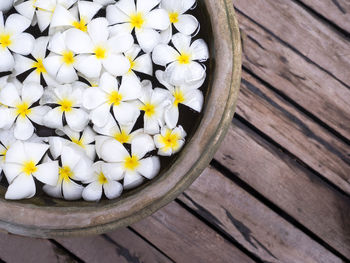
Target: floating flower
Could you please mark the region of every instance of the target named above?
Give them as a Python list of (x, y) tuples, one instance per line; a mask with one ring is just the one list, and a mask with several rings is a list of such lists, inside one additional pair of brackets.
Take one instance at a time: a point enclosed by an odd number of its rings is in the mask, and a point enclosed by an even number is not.
[(109, 169), (105, 169), (105, 175), (109, 178), (124, 178), (123, 184), (125, 189), (134, 188), (143, 182), (144, 178), (151, 179), (155, 177), (159, 171), (160, 167), (160, 163), (159, 158), (155, 156), (151, 157), (146, 157), (146, 154), (154, 150), (155, 146), (151, 136), (144, 134), (140, 134), (134, 138), (131, 144), (131, 154), (127, 151), (121, 143), (113, 139), (107, 139), (100, 145), (95, 147), (100, 147), (99, 151), (103, 160), (108, 163)]
[(89, 121), (89, 116), (87, 112), (82, 108), (82, 99), (84, 90), (79, 82), (76, 82), (71, 85), (61, 85), (54, 87), (48, 87), (45, 91), (44, 95), (41, 101), (41, 104), (53, 104), (56, 106), (48, 112), (43, 119), (43, 123), (48, 127), (52, 128), (63, 129), (64, 125), (64, 118), (66, 121), (68, 126), (73, 130), (79, 132), (84, 130), (87, 125)]
[(30, 53), (34, 59), (29, 58), (18, 54), (14, 54), (15, 64), (13, 72), (15, 77), (32, 69), (32, 71), (26, 78), (24, 82), (34, 82), (40, 84), (42, 75), (47, 85), (53, 85), (57, 82), (49, 76), (45, 66), (44, 66), (43, 62), (46, 56), (47, 47), (49, 39), (49, 37), (40, 37), (35, 40), (34, 50)]
[(180, 33), (173, 35), (172, 42), (175, 48), (164, 44), (159, 44), (154, 50), (152, 56), (154, 63), (162, 66), (166, 66), (165, 75), (165, 80), (166, 78), (170, 84), (178, 86), (186, 84), (191, 84), (200, 80), (204, 77), (206, 70), (204, 66), (199, 63), (208, 59), (209, 55), (208, 48), (204, 40), (200, 39), (196, 40), (191, 44), (191, 37)]
[(76, 58), (74, 53), (66, 47), (65, 40), (65, 33), (57, 32), (50, 40), (48, 48), (51, 52), (49, 56), (42, 62), (50, 76), (60, 83), (65, 84), (71, 83), (78, 80), (78, 76), (75, 68), (76, 64)]
[(110, 25), (121, 24), (123, 25), (121, 26), (130, 32), (135, 28), (136, 37), (140, 46), (145, 53), (150, 53), (160, 41), (160, 34), (155, 30), (164, 30), (168, 28), (170, 24), (169, 17), (166, 11), (159, 8), (155, 8), (160, 2), (160, 0), (150, 0), (146, 1), (142, 0), (137, 0), (136, 7), (134, 0), (120, 0), (114, 5), (107, 6), (107, 18), (110, 24)]
[(108, 120), (108, 116), (110, 113), (110, 109), (113, 108), (113, 112), (115, 117), (120, 124), (126, 124), (133, 123), (138, 117), (140, 113), (139, 109), (131, 101), (138, 99), (141, 91), (141, 87), (138, 82), (134, 82), (132, 78), (123, 78), (121, 85), (119, 86), (118, 80), (106, 72), (102, 75), (99, 87), (94, 87), (86, 89), (84, 95), (84, 107), (91, 110), (90, 117), (92, 121), (96, 126), (101, 127), (105, 126)]
[(54, 186), (50, 185), (45, 185), (43, 188), (44, 192), (53, 197), (58, 198), (63, 198), (67, 200), (77, 200), (81, 198), (84, 187), (76, 183), (75, 181), (86, 181), (93, 176), (92, 169), (92, 161), (83, 154), (80, 150), (75, 147), (69, 146), (65, 146), (62, 151), (61, 160), (62, 165), (59, 167), (58, 172), (59, 177), (57, 182)]
[(165, 43), (169, 43), (171, 39), (172, 35), (172, 25), (181, 33), (187, 35), (191, 35), (196, 32), (199, 26), (199, 22), (193, 15), (185, 14), (187, 11), (195, 5), (196, 0), (176, 0), (178, 1), (170, 0), (162, 0), (160, 6), (162, 8), (168, 12), (169, 17), (171, 25), (166, 30), (161, 33)]
[(87, 25), (102, 7), (103, 6), (95, 2), (85, 1), (78, 1), (77, 5), (73, 6), (70, 10), (61, 5), (57, 5), (51, 21), (50, 27), (53, 28), (57, 27), (62, 28), (71, 28), (73, 27), (82, 31), (87, 32)]
[(162, 156), (170, 156), (178, 152), (183, 146), (185, 142), (186, 133), (182, 127), (183, 126), (178, 126), (177, 128), (173, 129), (169, 129), (168, 127), (164, 126), (161, 130), (161, 134), (156, 135), (154, 136), (154, 140), (155, 144), (158, 149), (158, 154)]
[[(102, 162), (98, 162), (93, 165), (93, 169), (94, 173), (92, 178), (84, 183), (89, 184), (85, 188), (82, 194), (83, 199), (87, 201), (99, 201), (102, 196), (103, 191), (108, 199), (114, 199), (120, 196), (123, 190), (123, 186), (116, 179), (112, 180), (107, 176), (105, 175), (104, 170), (109, 168), (108, 164)], [(119, 180), (123, 179), (121, 176)]]
[(18, 14), (13, 14), (8, 17), (5, 24), (4, 26), (3, 14), (0, 11), (0, 72), (10, 71), (14, 68), (15, 63), (14, 59), (10, 51), (23, 55), (27, 55), (31, 53), (33, 49), (35, 40), (33, 36), (27, 33), (23, 33), (30, 25), (30, 20)]
[(40, 161), (49, 147), (48, 145), (44, 144), (32, 143), (18, 141), (12, 145), (6, 154), (6, 161), (3, 167), (4, 172), (8, 182), (10, 184), (5, 195), (6, 199), (14, 200), (30, 198), (34, 196), (36, 192), (36, 188), (33, 176), (34, 177), (41, 182), (48, 185), (56, 185), (58, 178), (58, 162), (47, 162), (39, 164)]
[(43, 117), (49, 110), (49, 108), (44, 106), (31, 106), (40, 99), (43, 93), (43, 88), (41, 85), (34, 83), (25, 83), (20, 93), (13, 83), (9, 83), (0, 91), (0, 103), (7, 107), (0, 107), (0, 120), (1, 118), (0, 128), (9, 129), (15, 122), (14, 131), (14, 136), (20, 140), (27, 140), (34, 134), (34, 127), (32, 122), (42, 125)]
[(139, 45), (134, 44), (131, 49), (127, 50), (129, 51), (124, 52), (125, 56), (129, 59), (130, 63), (130, 68), (127, 74), (131, 75), (136, 78), (134, 71), (135, 72), (140, 72), (149, 75), (153, 76), (153, 65), (151, 57), (149, 53), (143, 54), (139, 56), (141, 49)]
[(69, 145), (73, 143), (78, 146), (85, 151), (86, 155), (92, 160), (94, 160), (96, 156), (95, 147), (93, 143), (95, 142), (95, 133), (88, 125), (83, 132), (78, 132), (74, 131), (67, 126), (65, 126), (62, 131), (60, 130), (56, 131), (57, 134), (62, 136), (66, 135), (69, 139), (69, 141), (61, 137), (49, 137), (50, 151), (55, 160), (60, 156), (64, 147)]
[(171, 129), (175, 128), (178, 122), (179, 116), (179, 107), (178, 109), (179, 104), (185, 105), (198, 112), (201, 112), (203, 104), (204, 98), (203, 93), (199, 89), (203, 84), (207, 75), (205, 73), (204, 77), (200, 80), (190, 85), (174, 86), (170, 84), (165, 80), (163, 71), (157, 71), (156, 76), (159, 82), (163, 85), (169, 90), (173, 97), (173, 102), (170, 107), (165, 108), (164, 118), (167, 125)]
[(164, 114), (165, 108), (172, 104), (171, 95), (167, 90), (158, 88), (153, 89), (151, 81), (143, 81), (142, 84), (143, 84), (142, 95), (140, 98), (141, 104), (140, 108), (144, 113), (144, 131), (149, 134), (153, 135), (159, 133), (160, 127), (164, 127)]
[(110, 37), (110, 33), (108, 27), (108, 21), (104, 18), (97, 18), (90, 22), (87, 27), (87, 33), (75, 28), (67, 30), (65, 39), (68, 48), (76, 54), (82, 54), (77, 58), (76, 69), (89, 78), (96, 78), (100, 76), (102, 67), (111, 74), (115, 76), (120, 76), (128, 72), (130, 68), (130, 62), (122, 53), (128, 50), (132, 47), (134, 40), (131, 34), (127, 32), (122, 32)]

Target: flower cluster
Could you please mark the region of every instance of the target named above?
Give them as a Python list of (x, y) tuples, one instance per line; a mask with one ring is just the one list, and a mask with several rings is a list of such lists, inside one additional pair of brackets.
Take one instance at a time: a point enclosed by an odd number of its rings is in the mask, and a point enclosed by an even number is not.
[(160, 159), (177, 154), (185, 143), (186, 133), (180, 122), (180, 103), (197, 112), (201, 112), (204, 99), (201, 89), (206, 78), (206, 69), (204, 63), (209, 57), (208, 47), (203, 39), (192, 39), (199, 32), (199, 22), (188, 11), (194, 8), (196, 0), (100, 0), (87, 1), (70, 0), (9, 0), (0, 7), (0, 30), (0, 172), (7, 180), (8, 186), (5, 198), (12, 200), (31, 198), (35, 195), (40, 180), (44, 192), (52, 197), (73, 200), (99, 201), (103, 194), (110, 200), (119, 197), (125, 189), (131, 189), (157, 176), (161, 168)]

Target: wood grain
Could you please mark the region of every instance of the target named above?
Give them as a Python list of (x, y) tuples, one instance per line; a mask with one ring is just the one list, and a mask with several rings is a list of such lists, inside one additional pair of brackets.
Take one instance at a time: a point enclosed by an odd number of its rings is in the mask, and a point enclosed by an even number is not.
[(236, 127), (231, 127), (220, 149), (217, 153), (215, 157), (221, 164), (225, 166), (246, 183), (252, 187), (262, 195), (314, 233), (316, 235), (345, 256), (350, 258), (350, 226), (348, 223), (348, 216), (350, 213), (350, 198), (346, 197), (333, 189), (327, 184), (311, 173), (278, 149), (265, 141), (255, 133), (248, 129), (235, 119), (234, 123)]
[(350, 194), (350, 155), (350, 147), (324, 129), (319, 125), (300, 112), (294, 107), (282, 98), (262, 84), (249, 74), (245, 72), (242, 76), (242, 82), (241, 91), (237, 108), (237, 113), (243, 117), (254, 126), (301, 160), (344, 191)]
[(348, 41), (341, 35), (332, 30), (331, 28), (309, 13), (299, 5), (292, 1), (286, 0), (235, 0), (234, 3), (236, 8), (241, 12), (266, 28), (283, 41), (297, 50), (304, 56), (308, 58), (341, 80), (350, 87), (350, 75), (348, 70), (350, 66), (350, 46)]
[(335, 24), (339, 27), (348, 32), (350, 32), (350, 1), (346, 0), (324, 0), (320, 1), (308, 0), (298, 0), (300, 1)]
[(48, 240), (37, 239), (29, 238), (25, 238), (13, 235), (0, 233), (0, 259), (1, 259), (8, 263), (15, 263), (19, 262), (34, 263), (48, 262), (49, 258), (51, 263), (57, 262), (76, 262), (75, 260), (62, 250), (56, 246)]
[(185, 203), (193, 209), (199, 214), (224, 231), (247, 249), (256, 255), (264, 262), (316, 262), (320, 263), (343, 262), (339, 258), (335, 256), (316, 242), (312, 240), (302, 232), (290, 224), (244, 190), (213, 168), (208, 168), (180, 198)]
[(306, 110), (350, 141), (350, 90), (341, 83), (290, 48), (279, 41), (271, 34), (244, 16), (238, 14), (243, 37), (243, 47), (244, 51), (243, 64), (246, 68), (280, 92), (291, 99)]
[(164, 252), (176, 262), (253, 262), (250, 258), (243, 253), (198, 219), (189, 213), (177, 203), (173, 202), (168, 205), (151, 216), (131, 226)]

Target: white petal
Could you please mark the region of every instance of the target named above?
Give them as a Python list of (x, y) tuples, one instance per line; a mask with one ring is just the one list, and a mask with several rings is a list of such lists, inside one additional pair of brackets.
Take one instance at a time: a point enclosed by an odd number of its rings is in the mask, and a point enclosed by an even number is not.
[(15, 62), (14, 70), (13, 72), (15, 76), (19, 75), (27, 71), (33, 67), (34, 60), (33, 62), (33, 60), (18, 54), (14, 54), (14, 57), (13, 55)]
[(15, 123), (14, 136), (19, 140), (26, 140), (30, 138), (33, 135), (34, 131), (34, 127), (33, 125), (27, 117), (23, 117), (25, 118), (19, 116), (16, 121)]
[(148, 134), (153, 135), (159, 133), (160, 128), (159, 121), (155, 118), (147, 118), (145, 115), (144, 122), (144, 131)]
[(195, 62), (191, 62), (188, 66), (188, 70), (186, 75), (185, 84), (191, 85), (191, 84), (199, 81), (203, 79), (206, 74), (206, 71), (204, 67), (199, 63)]
[(50, 147), (50, 151), (54, 159), (56, 159), (61, 155), (63, 147), (64, 147), (67, 142), (68, 141), (64, 139), (59, 137), (50, 137), (49, 140)]
[(113, 139), (109, 139), (104, 142), (101, 148), (101, 157), (104, 161), (109, 162), (120, 162), (124, 161), (125, 158), (129, 156), (129, 154), (122, 144), (117, 141)]
[(95, 145), (86, 145), (85, 148), (86, 155), (92, 160), (95, 160), (96, 156), (96, 154)]
[(192, 6), (193, 7), (196, 1), (197, 0), (175, 0), (177, 1), (171, 0), (162, 0), (161, 7), (167, 10), (168, 11), (175, 12), (179, 12), (177, 13), (182, 14), (189, 10)]
[(104, 92), (99, 88), (95, 87), (90, 87), (92, 88), (87, 89), (84, 91), (83, 100), (83, 106), (87, 109), (89, 110), (94, 109), (105, 103), (107, 101), (106, 96), (107, 94)]
[(84, 189), (84, 187), (70, 180), (69, 182), (65, 181), (63, 181), (62, 186), (62, 188), (64, 199), (69, 200), (71, 201), (80, 199), (82, 197), (82, 193)]
[(133, 172), (126, 172), (124, 179), (123, 186), (124, 184), (124, 189), (131, 189), (136, 187), (140, 185), (141, 185), (144, 180), (142, 176), (140, 174)]
[(44, 59), (43, 64), (49, 75), (53, 77), (54, 78), (56, 78), (58, 71), (62, 65), (63, 64), (62, 60), (62, 56), (56, 55), (51, 55)]
[(5, 163), (2, 168), (5, 174), (7, 180), (10, 185), (16, 177), (20, 174), (22, 170), (22, 166), (20, 164), (12, 163)]
[(174, 89), (174, 86), (169, 83), (168, 82), (165, 78), (165, 72), (160, 70), (157, 70), (155, 74), (158, 81), (172, 93), (173, 93)]
[(56, 198), (63, 198), (62, 191), (62, 184), (61, 182), (55, 186), (53, 186), (47, 185), (43, 186), (43, 191), (50, 196)]
[(109, 104), (105, 103), (93, 110), (90, 114), (91, 121), (97, 126), (99, 127), (103, 127), (107, 123), (108, 119), (108, 117), (110, 114), (110, 108), (111, 108)]
[(141, 48), (138, 46), (140, 45), (134, 44), (130, 49), (125, 52), (124, 51), (125, 56), (128, 56), (126, 57), (133, 59), (131, 60), (135, 60), (138, 55), (141, 51)]
[(155, 47), (152, 54), (152, 58), (154, 63), (163, 66), (165, 66), (170, 63), (176, 60), (179, 55), (179, 53), (173, 48), (167, 45), (163, 44), (159, 44), (159, 45)]
[(171, 40), (173, 34), (172, 25), (171, 25), (165, 30), (161, 31), (160, 35), (161, 37), (160, 43), (164, 44), (168, 44)]
[(120, 54), (109, 54), (106, 59), (102, 62), (104, 67), (106, 70), (107, 71), (114, 76), (121, 76), (125, 74), (129, 71), (130, 67), (130, 63), (128, 59), (124, 56)]
[(95, 141), (95, 137), (96, 135), (94, 131), (88, 126), (83, 132), (81, 139), (83, 140), (84, 144), (89, 144)]
[(179, 21), (176, 23), (174, 23), (175, 28), (180, 32), (187, 35), (192, 35), (197, 29), (199, 25), (199, 23), (197, 19), (194, 16), (190, 15), (180, 15), (179, 17)]
[(78, 56), (77, 59), (76, 63), (75, 68), (84, 75), (89, 78), (98, 78), (100, 75), (102, 67), (101, 62), (93, 55), (86, 55), (82, 56)]
[(140, 114), (140, 110), (134, 105), (130, 103), (125, 102), (121, 102), (120, 105), (116, 106), (113, 107), (114, 116), (121, 125), (126, 125), (133, 122), (138, 118)]
[(127, 22), (129, 19), (128, 15), (127, 15), (122, 11), (114, 5), (109, 5), (106, 10), (106, 17), (110, 25), (118, 24)]
[(37, 166), (38, 170), (33, 174), (34, 177), (43, 183), (48, 185), (55, 186), (57, 185), (58, 179), (59, 166), (57, 161), (53, 161), (55, 162), (48, 162), (41, 164)]
[(145, 134), (141, 134), (136, 136), (135, 136), (131, 144), (131, 149), (132, 155), (136, 155), (139, 159), (142, 159), (147, 153), (152, 151), (155, 149), (155, 145), (153, 140), (151, 136)]
[(5, 49), (1, 48), (0, 51), (0, 62), (1, 60), (0, 67), (0, 72), (2, 72), (11, 71), (13, 68), (15, 64), (14, 58), (13, 57), (9, 50), (6, 47)]
[(58, 71), (57, 74), (56, 78), (58, 82), (65, 84), (68, 84), (78, 80), (78, 76), (74, 67), (70, 65), (70, 66), (63, 64)]
[(114, 91), (118, 91), (119, 84), (117, 79), (107, 72), (104, 72), (101, 77), (100, 82), (100, 83), (99, 87), (107, 93), (110, 93)]
[(73, 108), (70, 112), (66, 112), (65, 115), (67, 123), (71, 129), (72, 129), (79, 132), (84, 130), (87, 125), (89, 121), (89, 116), (86, 112), (81, 109), (77, 109)]
[(5, 105), (7, 106), (16, 107), (21, 101), (19, 96), (18, 91), (15, 85), (11, 83), (9, 83), (1, 90), (0, 95), (0, 102)]
[(23, 85), (22, 94), (22, 100), (26, 102), (30, 105), (31, 105), (39, 100), (42, 96), (44, 91), (42, 86), (40, 84), (34, 83), (27, 83)]
[(77, 165), (81, 158), (82, 154), (82, 152), (78, 150), (78, 148), (71, 145), (67, 146), (64, 146), (61, 153), (62, 166), (67, 166), (71, 168), (69, 169), (72, 169)]
[(67, 47), (75, 53), (77, 54), (92, 53), (93, 53), (94, 46), (89, 35), (86, 33), (80, 30), (73, 28), (68, 30), (67, 30), (65, 34), (65, 39)]
[(186, 94), (186, 101), (182, 103), (198, 112), (201, 112), (203, 105), (204, 98), (203, 93), (199, 90), (196, 89)]
[(98, 12), (102, 7), (102, 5), (97, 3), (85, 1), (79, 1), (78, 3), (78, 7), (80, 15), (80, 18), (83, 18), (87, 20), (85, 21), (91, 21), (91, 20)]
[(180, 86), (185, 84), (186, 82), (187, 77), (189, 74), (189, 69), (188, 65), (182, 65), (176, 62), (172, 62), (169, 66), (168, 65), (165, 71), (165, 80), (166, 78), (169, 82), (171, 84), (175, 86)]
[(185, 52), (189, 52), (191, 40), (191, 36), (187, 36), (187, 35), (180, 33), (178, 33), (174, 35), (172, 39), (172, 42), (176, 49), (181, 53)]
[(85, 201), (95, 202), (100, 200), (102, 196), (102, 185), (98, 182), (93, 182), (86, 186), (82, 193), (82, 196)]
[(71, 24), (76, 20), (72, 13), (70, 12), (62, 6), (58, 4), (56, 7), (52, 17), (51, 24), (50, 23), (51, 28), (58, 27), (69, 26), (73, 25)]
[(7, 19), (5, 25), (6, 30), (12, 32), (12, 34), (16, 35), (21, 33), (27, 29), (30, 26), (31, 22), (30, 20), (23, 16), (18, 14), (11, 14)]
[(122, 163), (103, 163), (102, 166), (102, 171), (107, 178), (111, 180), (115, 180), (119, 181), (119, 180), (123, 179), (125, 170)]
[(104, 18), (100, 17), (93, 20), (88, 24), (87, 29), (90, 36), (92, 40), (95, 44), (98, 44), (106, 42), (108, 38), (109, 34), (108, 26), (108, 22), (106, 18)]
[(202, 39), (198, 39), (193, 42), (190, 48), (192, 55), (192, 59), (195, 60), (204, 61), (208, 59), (209, 57), (209, 52), (208, 47), (204, 40)]
[(46, 126), (50, 128), (63, 128), (63, 119), (61, 109), (60, 111), (59, 107), (56, 107), (48, 112), (47, 115), (44, 116), (43, 122), (45, 125)]
[(123, 98), (123, 101), (126, 101), (138, 99), (140, 96), (142, 87), (140, 81), (135, 74), (128, 74), (123, 76), (122, 81), (119, 92), (120, 92)]
[(142, 1), (137, 1), (137, 10), (138, 12), (147, 13), (151, 11), (154, 8), (160, 3), (160, 0), (152, 0), (144, 1), (140, 0)]
[(103, 186), (105, 194), (108, 199), (114, 199), (118, 197), (122, 194), (123, 188), (123, 186), (118, 182), (114, 181), (110, 181), (107, 183), (103, 185), (105, 186)]
[(14, 52), (22, 55), (26, 55), (30, 54), (33, 50), (35, 41), (33, 36), (27, 33), (22, 33), (18, 35), (17, 34), (14, 38), (13, 36), (13, 42), (9, 48), (10, 50)]
[(173, 106), (168, 109), (165, 110), (165, 121), (168, 127), (171, 129), (175, 128), (178, 122), (179, 116), (179, 111), (178, 107), (174, 106)]
[[(156, 9), (148, 13), (145, 19), (146, 21), (144, 25), (145, 28), (150, 28), (158, 30), (165, 30), (170, 26), (170, 22), (168, 13), (165, 10), (161, 9)], [(137, 1), (140, 2), (149, 2), (147, 1)]]
[(153, 179), (159, 172), (160, 168), (160, 161), (158, 157), (149, 157), (151, 158), (147, 158), (140, 161), (140, 165), (138, 169), (138, 172), (145, 177), (149, 179)]
[(1, 122), (0, 123), (0, 128), (6, 129), (10, 129), (14, 123), (15, 120), (17, 116), (16, 111), (15, 109), (10, 108), (0, 107), (0, 118)]
[(36, 16), (38, 21), (38, 25), (41, 32), (43, 32), (50, 24), (52, 16), (53, 13), (51, 11), (41, 10), (40, 9), (36, 11)]
[(117, 7), (123, 12), (128, 15), (136, 13), (136, 8), (134, 0), (120, 0), (114, 5)]
[(156, 46), (156, 45), (160, 43), (160, 34), (156, 31), (153, 29), (146, 28), (142, 30), (136, 30), (136, 36), (139, 44), (142, 49), (145, 53), (151, 53)]
[(12, 200), (28, 199), (33, 197), (36, 193), (36, 189), (34, 181), (32, 176), (28, 176), (24, 174), (21, 174), (10, 184), (5, 195), (5, 199)]
[(108, 40), (108, 45), (112, 52), (115, 53), (121, 53), (126, 51), (130, 49), (134, 43), (134, 39), (130, 33), (118, 33), (120, 34), (116, 34)]
[(135, 65), (133, 68), (133, 70), (139, 72), (150, 75), (152, 76), (153, 70), (153, 65), (152, 61), (151, 56), (150, 54), (144, 54), (136, 59), (135, 61)]
[(36, 59), (42, 59), (46, 56), (47, 46), (49, 41), (49, 37), (40, 37), (36, 39), (35, 42), (34, 48), (31, 54)]
[(31, 1), (26, 1), (24, 2), (19, 4), (15, 4), (14, 6), (17, 12), (22, 15), (24, 16), (31, 21), (32, 20), (35, 13), (35, 8), (32, 3)]
[(49, 148), (49, 145), (41, 143), (35, 143), (27, 142), (23, 144), (24, 146), (24, 150), (27, 154), (30, 159), (36, 164), (40, 161)]
[(95, 142), (96, 154), (97, 154), (100, 159), (101, 157), (101, 153), (102, 147), (105, 142), (110, 139), (110, 137), (104, 136), (96, 136), (95, 138)]
[(58, 32), (52, 36), (48, 46), (48, 49), (53, 52), (57, 54), (61, 54), (62, 55), (64, 51), (66, 51), (65, 39), (65, 35), (60, 32)]

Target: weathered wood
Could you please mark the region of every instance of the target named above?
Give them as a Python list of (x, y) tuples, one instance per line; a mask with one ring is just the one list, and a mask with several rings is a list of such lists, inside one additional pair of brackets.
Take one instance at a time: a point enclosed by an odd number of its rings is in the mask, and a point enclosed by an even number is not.
[(336, 191), (323, 181), (300, 165), (278, 149), (265, 141), (262, 138), (239, 122), (235, 120), (234, 123), (237, 127), (231, 127), (220, 149), (214, 158), (229, 169), (237, 176), (291, 216), (335, 249), (347, 257), (350, 257), (350, 226), (348, 223), (348, 216), (350, 213), (350, 199)]
[(189, 213), (174, 201), (153, 215), (131, 226), (146, 238), (163, 251), (176, 262), (253, 262), (252, 260), (210, 228), (198, 219)]
[(324, 0), (320, 1), (310, 0), (299, 0), (312, 9), (335, 24), (339, 27), (348, 32), (350, 32), (350, 1), (346, 0)]
[(237, 113), (242, 116), (258, 129), (269, 136), (275, 141), (330, 181), (346, 192), (350, 194), (350, 155), (349, 157), (350, 147), (309, 118), (300, 112), (294, 107), (258, 81), (248, 73), (243, 73), (241, 91), (237, 108)]
[(350, 59), (349, 61), (350, 47), (349, 42), (341, 35), (334, 31), (328, 26), (312, 15), (299, 5), (292, 1), (286, 0), (234, 0), (235, 6), (238, 10), (251, 18), (258, 23), (265, 27), (279, 38), (297, 50), (302, 54), (350, 86), (350, 75), (348, 70), (350, 67)]
[[(243, 34), (243, 46), (244, 52), (243, 61), (243, 65), (248, 69), (275, 88), (293, 100), (302, 107), (322, 121), (343, 136), (350, 140), (350, 109), (349, 105), (350, 97), (350, 90), (341, 83), (327, 73), (323, 71), (287, 46), (282, 44), (272, 35), (243, 15), (238, 15), (238, 17)], [(316, 1), (319, 3), (324, 1)]]
[(287, 222), (282, 218), (223, 175), (213, 168), (208, 168), (183, 195), (178, 198), (208, 220), (213, 224), (222, 229), (234, 239), (265, 262), (315, 262), (320, 263), (343, 262), (338, 258), (302, 232)]
[(13, 235), (0, 233), (0, 258), (6, 262), (10, 263), (13, 262), (39, 263), (48, 262), (48, 260), (51, 262), (76, 262), (75, 260), (62, 250), (56, 246), (48, 240), (37, 239), (29, 238), (25, 238)]

